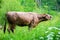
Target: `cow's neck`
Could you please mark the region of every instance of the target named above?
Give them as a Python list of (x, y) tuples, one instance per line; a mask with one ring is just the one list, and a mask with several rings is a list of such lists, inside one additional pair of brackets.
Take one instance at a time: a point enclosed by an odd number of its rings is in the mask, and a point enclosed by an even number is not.
[(48, 20), (43, 17), (42, 16), (39, 20), (39, 22), (45, 21)]

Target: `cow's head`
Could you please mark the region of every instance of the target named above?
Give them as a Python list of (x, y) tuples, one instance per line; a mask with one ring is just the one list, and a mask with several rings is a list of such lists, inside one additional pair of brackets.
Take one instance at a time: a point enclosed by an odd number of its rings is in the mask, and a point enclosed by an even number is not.
[(51, 15), (47, 14), (40, 14), (39, 16), (38, 14), (38, 19), (41, 21), (46, 21), (51, 19)]

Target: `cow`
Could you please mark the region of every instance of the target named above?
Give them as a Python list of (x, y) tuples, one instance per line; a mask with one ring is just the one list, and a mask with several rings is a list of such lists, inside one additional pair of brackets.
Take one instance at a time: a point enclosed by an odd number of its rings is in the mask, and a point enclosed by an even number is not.
[[(16, 26), (17, 25), (23, 27), (24, 26), (28, 26), (28, 29), (31, 30), (31, 28), (35, 28), (40, 22), (50, 20), (51, 19), (51, 15), (47, 14), (40, 14), (33, 12), (18, 12), (10, 11), (12, 12), (7, 12), (5, 16), (6, 16), (6, 20), (8, 21), (8, 32), (10, 33), (11, 30), (14, 34), (14, 30)], [(6, 27), (6, 23), (5, 21), (4, 32), (5, 34)]]

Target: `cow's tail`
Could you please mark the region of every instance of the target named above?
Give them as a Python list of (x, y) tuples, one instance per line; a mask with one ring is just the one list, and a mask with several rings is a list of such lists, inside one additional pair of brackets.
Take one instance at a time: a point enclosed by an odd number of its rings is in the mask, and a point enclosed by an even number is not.
[(6, 14), (5, 17), (4, 29), (3, 30), (5, 34), (6, 28)]

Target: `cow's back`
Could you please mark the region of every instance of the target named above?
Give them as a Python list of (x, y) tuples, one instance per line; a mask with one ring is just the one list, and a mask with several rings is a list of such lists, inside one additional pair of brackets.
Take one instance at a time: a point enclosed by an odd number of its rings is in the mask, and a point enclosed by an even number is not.
[(26, 24), (28, 25), (33, 19), (33, 15), (31, 13), (27, 12), (16, 12), (18, 17), (16, 18), (18, 18), (17, 21), (18, 19), (17, 23)]
[(9, 12), (5, 15), (7, 15), (7, 19), (9, 23), (13, 23), (20, 24), (27, 24), (28, 25), (33, 19), (33, 17), (32, 12)]

